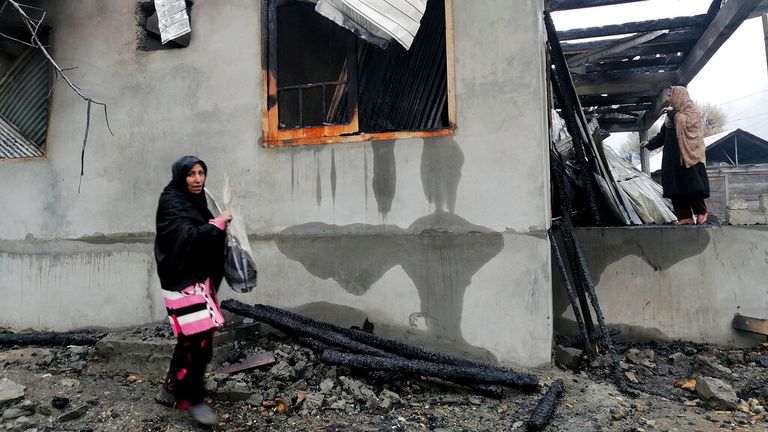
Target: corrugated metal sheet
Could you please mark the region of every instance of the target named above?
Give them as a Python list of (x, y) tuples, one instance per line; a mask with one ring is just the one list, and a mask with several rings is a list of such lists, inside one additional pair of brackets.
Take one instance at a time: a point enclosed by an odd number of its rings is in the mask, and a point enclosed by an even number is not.
[(13, 126), (0, 117), (0, 159), (21, 158), (38, 157), (45, 156), (39, 147), (26, 138)]
[(409, 51), (393, 43), (385, 51), (369, 45), (360, 65), (359, 89), (360, 121), (360, 130), (367, 132), (378, 132), (398, 130), (432, 130), (447, 127), (447, 83), (445, 9), (443, 0), (430, 0), (419, 31)]
[[(406, 49), (410, 49), (414, 39), (419, 30), (420, 23), (427, 7), (427, 0), (319, 0), (316, 10), (338, 24), (354, 30), (361, 27), (377, 37), (387, 39), (394, 39)], [(347, 25), (350, 21), (356, 24), (355, 26)]]
[(0, 81), (0, 116), (15, 127), (30, 141), (39, 146), (44, 146), (47, 131), (50, 88), (51, 84), (50, 67), (45, 57), (39, 50), (30, 48)]

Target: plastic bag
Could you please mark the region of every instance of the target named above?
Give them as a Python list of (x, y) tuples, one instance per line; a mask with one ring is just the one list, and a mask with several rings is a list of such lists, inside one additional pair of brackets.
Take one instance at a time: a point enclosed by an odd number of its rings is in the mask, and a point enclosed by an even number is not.
[(249, 253), (243, 249), (237, 240), (232, 234), (227, 234), (227, 251), (224, 272), (224, 276), (229, 286), (235, 291), (239, 293), (245, 293), (249, 292), (256, 286), (257, 280), (257, 272), (255, 264)]
[[(230, 287), (238, 293), (247, 293), (257, 286), (257, 270), (251, 252), (242, 218), (233, 218), (227, 230), (226, 253), (224, 272), (224, 277)], [(216, 214), (228, 209), (234, 214), (240, 214), (239, 209), (234, 201), (234, 196), (228, 179), (226, 177), (224, 191), (224, 205), (221, 207), (206, 188), (206, 192), (212, 212)]]

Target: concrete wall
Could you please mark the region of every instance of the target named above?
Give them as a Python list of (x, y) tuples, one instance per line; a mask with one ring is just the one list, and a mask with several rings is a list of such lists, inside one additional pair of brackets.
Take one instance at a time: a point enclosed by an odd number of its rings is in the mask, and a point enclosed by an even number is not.
[[(649, 227), (635, 228), (600, 228), (578, 229), (578, 236), (586, 253), (602, 308), (609, 324), (623, 329), (622, 337), (633, 339), (685, 340), (734, 346), (745, 346), (764, 341), (765, 337), (753, 336), (731, 329), (731, 323), (735, 313), (760, 318), (768, 318), (768, 287), (765, 276), (768, 265), (768, 227)], [(554, 307), (557, 333), (577, 333), (570, 306), (562, 288), (560, 278), (556, 275)]]
[(0, 222), (0, 326), (65, 329), (81, 326), (118, 326), (163, 318), (151, 250), (157, 196), (170, 178), (170, 163), (183, 154), (198, 154), (209, 166), (208, 188), (219, 191), (227, 174), (234, 185), (260, 270), (260, 287), (242, 300), (296, 308), (335, 321), (370, 317), (383, 331), (469, 355), (529, 366), (548, 364), (551, 332), (550, 260), (545, 231), (549, 222), (543, 42), (540, 2), (524, 2), (510, 9), (506, 0), (489, 0), (480, 7), (466, 1), (454, 1), (457, 133), (450, 137), (269, 149), (262, 148), (260, 1), (250, 0), (198, 0), (192, 10), (193, 40), (187, 49), (146, 52), (136, 50), (135, 1), (68, 0), (48, 2), (55, 56), (63, 67), (78, 66), (68, 73), (89, 95), (108, 104), (113, 136), (108, 135), (101, 112), (94, 108), (81, 190), (78, 194), (80, 148), (85, 122), (85, 104), (60, 82), (54, 92), (47, 150), (44, 160), (0, 161), (0, 203), (4, 216)]

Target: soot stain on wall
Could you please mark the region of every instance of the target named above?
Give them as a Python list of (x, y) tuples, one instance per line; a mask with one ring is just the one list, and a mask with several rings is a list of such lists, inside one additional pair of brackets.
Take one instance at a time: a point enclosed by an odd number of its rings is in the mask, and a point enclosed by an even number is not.
[(380, 215), (386, 220), (387, 216), (391, 209), (396, 190), (397, 177), (395, 155), (395, 140), (383, 140), (372, 143), (372, 147), (374, 156), (373, 163), (373, 170), (372, 187)]

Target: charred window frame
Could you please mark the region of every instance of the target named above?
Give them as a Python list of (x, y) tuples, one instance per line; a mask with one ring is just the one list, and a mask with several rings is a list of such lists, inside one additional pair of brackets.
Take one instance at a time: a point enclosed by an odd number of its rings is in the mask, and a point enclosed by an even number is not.
[[(266, 148), (369, 140), (450, 135), (454, 133), (456, 122), (452, 17), (452, 0), (429, 0), (419, 31), (409, 51), (392, 41), (385, 50), (368, 43), (314, 11), (314, 4), (295, 0), (262, 0), (262, 17), (264, 85), (263, 112), (263, 143)], [(320, 39), (328, 43), (321, 47)]]

